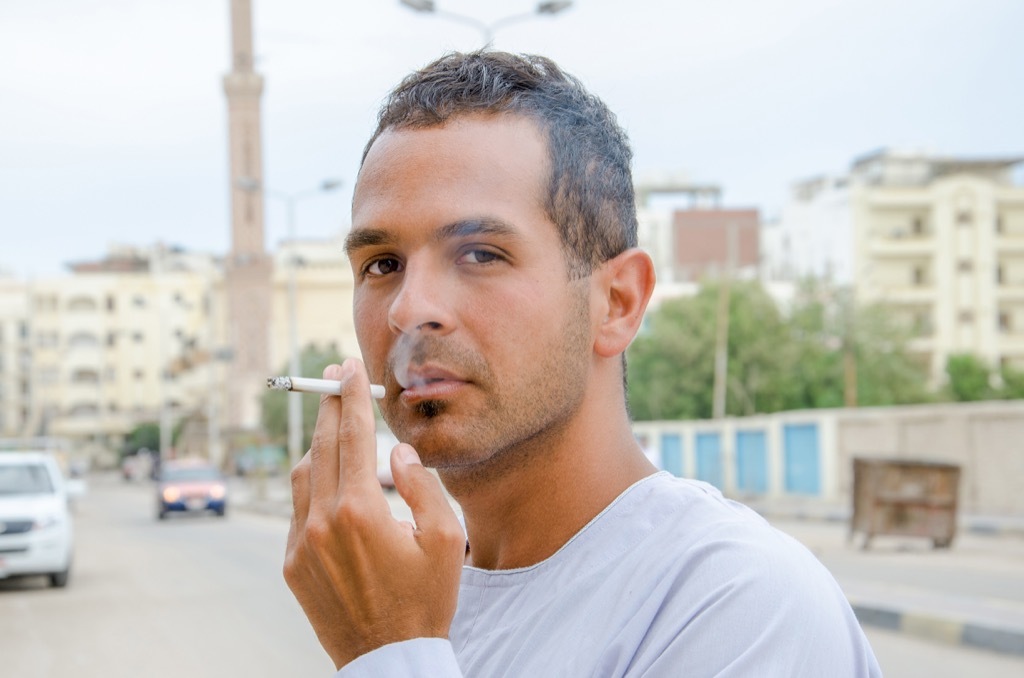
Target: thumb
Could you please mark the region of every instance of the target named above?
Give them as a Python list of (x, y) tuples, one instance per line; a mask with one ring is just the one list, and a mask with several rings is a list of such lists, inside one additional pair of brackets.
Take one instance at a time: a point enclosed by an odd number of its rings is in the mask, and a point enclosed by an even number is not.
[(401, 443), (392, 450), (391, 459), (392, 474), (397, 491), (411, 510), (418, 529), (431, 533), (437, 530), (450, 530), (453, 526), (461, 532), (461, 525), (445, 494), (438, 478), (431, 473), (423, 466), (417, 453), (411, 445)]

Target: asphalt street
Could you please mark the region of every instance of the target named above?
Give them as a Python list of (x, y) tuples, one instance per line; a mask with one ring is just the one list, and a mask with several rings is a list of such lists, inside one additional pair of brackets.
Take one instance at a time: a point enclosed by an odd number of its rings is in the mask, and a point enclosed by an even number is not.
[[(74, 570), (67, 590), (50, 589), (43, 577), (0, 581), (0, 676), (15, 678), (175, 678), (333, 676), (333, 668), (280, 576), (289, 515), (287, 489), (283, 479), (273, 480), (263, 487), (232, 481), (232, 505), (226, 518), (186, 516), (156, 521), (154, 490), (149, 482), (127, 483), (110, 474), (90, 477), (90, 489), (76, 509), (77, 546)], [(874, 588), (892, 605), (909, 591), (925, 592), (939, 585), (968, 601), (1001, 602), (1011, 616), (1017, 614), (1024, 588), (1019, 586), (1024, 540), (966, 535), (949, 551), (935, 552), (911, 541), (878, 540), (869, 553), (846, 544), (843, 526), (817, 521), (776, 521), (776, 525), (800, 538), (833, 572), (845, 590)], [(936, 678), (982, 675), (996, 678), (1024, 675), (1024, 656), (993, 651), (877, 625), (864, 626), (887, 677), (928, 676)], [(396, 517), (408, 518), (408, 510), (394, 492), (387, 493)]]

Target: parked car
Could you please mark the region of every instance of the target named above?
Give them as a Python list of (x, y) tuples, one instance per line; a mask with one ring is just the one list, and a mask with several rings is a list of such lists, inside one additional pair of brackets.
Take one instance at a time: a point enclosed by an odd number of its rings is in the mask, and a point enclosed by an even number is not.
[(56, 459), (48, 452), (15, 451), (0, 453), (0, 579), (24, 575), (46, 575), (53, 587), (66, 587), (70, 575), (74, 546), (73, 520), (70, 510), (68, 487)]
[(227, 485), (221, 472), (213, 465), (203, 460), (165, 460), (160, 466), (157, 485), (157, 517), (162, 520), (171, 512), (212, 512), (219, 516), (225, 516), (227, 508)]

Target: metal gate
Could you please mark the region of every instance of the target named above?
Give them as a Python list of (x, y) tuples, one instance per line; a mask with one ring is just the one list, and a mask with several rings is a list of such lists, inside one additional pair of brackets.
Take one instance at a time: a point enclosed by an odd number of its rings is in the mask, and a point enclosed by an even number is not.
[(768, 485), (766, 435), (764, 431), (754, 430), (742, 430), (736, 432), (736, 483), (738, 491), (751, 494), (767, 494)]
[(723, 485), (723, 473), (721, 453), (720, 434), (716, 433), (696, 433), (696, 472), (697, 479), (708, 482), (721, 489)]
[(821, 493), (821, 479), (819, 433), (817, 424), (786, 424), (783, 429), (785, 474), (785, 489), (786, 493), (817, 495)]

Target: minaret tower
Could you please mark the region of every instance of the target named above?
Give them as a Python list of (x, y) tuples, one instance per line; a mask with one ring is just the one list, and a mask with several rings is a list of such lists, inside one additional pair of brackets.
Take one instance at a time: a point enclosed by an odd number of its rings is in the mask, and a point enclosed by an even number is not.
[(232, 51), (232, 71), (224, 77), (224, 89), (228, 103), (231, 213), (231, 248), (225, 264), (225, 283), (227, 299), (228, 335), (233, 354), (228, 383), (227, 419), (229, 427), (235, 431), (255, 428), (259, 425), (260, 398), (270, 371), (269, 354), (271, 275), (271, 260), (265, 251), (260, 120), (260, 102), (264, 79), (254, 71), (252, 13), (251, 0), (230, 0)]

